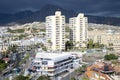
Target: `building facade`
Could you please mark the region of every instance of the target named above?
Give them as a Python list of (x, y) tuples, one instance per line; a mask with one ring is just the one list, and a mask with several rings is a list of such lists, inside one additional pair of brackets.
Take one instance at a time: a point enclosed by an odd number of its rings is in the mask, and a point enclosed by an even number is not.
[(56, 15), (48, 16), (46, 18), (46, 35), (47, 45), (48, 49), (50, 49), (54, 51), (59, 50), (64, 50), (65, 48), (65, 16), (60, 14), (62, 13), (60, 11), (56, 11), (55, 14)]
[(76, 47), (86, 47), (86, 44), (88, 36), (88, 18), (83, 16), (85, 15), (81, 13), (80, 14), (79, 13), (77, 17), (74, 17), (69, 19), (69, 26), (71, 30), (70, 33), (70, 40), (72, 40)]
[(93, 40), (94, 43), (98, 43), (106, 45), (107, 47), (112, 49), (117, 52), (119, 52), (120, 50), (120, 33), (118, 33), (113, 30), (95, 30), (91, 31), (88, 31), (89, 34), (88, 35), (89, 41), (90, 39)]
[(35, 57), (35, 60), (33, 61), (33, 65), (38, 73), (40, 73), (40, 75), (47, 75), (52, 77), (57, 75), (66, 71), (67, 71), (71, 70), (69, 69), (73, 67), (73, 63), (71, 54), (67, 54), (66, 52), (66, 54), (60, 53), (37, 53)]

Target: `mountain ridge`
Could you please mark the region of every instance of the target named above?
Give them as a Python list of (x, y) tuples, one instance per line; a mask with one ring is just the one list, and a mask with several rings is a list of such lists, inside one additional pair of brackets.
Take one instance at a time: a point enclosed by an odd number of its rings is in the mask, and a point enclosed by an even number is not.
[[(65, 14), (67, 24), (68, 22), (70, 17), (74, 17), (78, 15), (78, 13), (72, 10), (67, 10), (63, 8), (56, 5), (53, 5), (49, 4), (43, 7), (39, 10), (34, 12), (29, 10), (18, 12), (14, 14), (8, 14), (0, 13), (0, 25), (5, 25), (11, 23), (16, 23), (21, 24), (30, 23), (35, 21), (39, 21), (43, 22), (45, 21), (45, 17), (50, 15), (54, 15), (54, 14), (56, 10), (60, 10), (61, 11), (64, 16)], [(86, 15), (84, 16), (88, 17), (88, 21), (89, 23), (104, 24), (119, 26), (120, 26), (120, 18), (112, 17), (96, 16), (90, 15)]]

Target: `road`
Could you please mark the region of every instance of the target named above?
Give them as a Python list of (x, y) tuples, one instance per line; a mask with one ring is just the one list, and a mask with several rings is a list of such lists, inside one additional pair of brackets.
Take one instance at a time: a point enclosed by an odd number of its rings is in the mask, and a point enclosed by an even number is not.
[[(20, 68), (21, 67), (24, 71), (30, 64), (29, 60), (27, 60), (25, 64), (27, 65), (24, 67), (23, 68), (23, 64), (19, 65), (19, 62), (24, 58), (24, 54), (28, 53), (30, 56), (30, 57), (34, 55), (32, 54), (35, 53), (35, 48), (32, 48), (32, 49), (28, 51), (26, 48), (24, 51), (19, 50), (21, 51), (18, 51), (18, 53), (16, 53), (16, 57), (14, 61), (12, 62), (14, 62), (14, 66), (9, 66), (9, 68), (8, 68), (1, 72), (3, 73), (0, 75), (0, 80), (6, 80), (4, 79), (10, 77), (8, 76), (15, 74), (13, 72), (9, 73), (10, 71), (16, 68)], [(23, 74), (25, 72), (20, 72), (20, 74)], [(7, 75), (2, 75), (5, 74)], [(29, 63), (28, 64), (28, 62), (29, 62)]]

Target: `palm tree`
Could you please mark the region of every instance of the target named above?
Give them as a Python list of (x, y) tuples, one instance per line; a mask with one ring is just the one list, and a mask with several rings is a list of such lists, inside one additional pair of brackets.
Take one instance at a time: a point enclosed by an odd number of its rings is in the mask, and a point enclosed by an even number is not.
[(24, 76), (20, 75), (18, 76), (14, 79), (12, 80), (30, 80), (29, 77)]
[[(52, 46), (52, 44), (51, 40), (48, 40), (48, 45), (51, 46)], [(51, 47), (50, 48), (51, 50)]]
[(73, 77), (69, 80), (76, 80), (75, 77)]
[(36, 80), (49, 80), (51, 79), (47, 76), (43, 75), (41, 76)]
[(73, 47), (73, 42), (71, 41), (67, 41), (65, 44), (65, 50), (72, 49)]
[(80, 42), (78, 40), (75, 44), (75, 45), (78, 49), (80, 46)]

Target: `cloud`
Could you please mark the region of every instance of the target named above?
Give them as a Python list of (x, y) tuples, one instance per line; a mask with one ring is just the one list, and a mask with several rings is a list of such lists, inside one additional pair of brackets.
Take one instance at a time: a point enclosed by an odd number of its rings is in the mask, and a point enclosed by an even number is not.
[(37, 10), (41, 9), (41, 7), (45, 6), (47, 4), (51, 4), (60, 6), (66, 9), (73, 10), (77, 12), (83, 12), (87, 14), (89, 13), (90, 14), (106, 15), (113, 16), (120, 16), (119, 13), (120, 15), (120, 8), (119, 10), (120, 4), (120, 0), (0, 0), (0, 12), (12, 13), (17, 12), (23, 10), (28, 10), (26, 9), (33, 10)]

